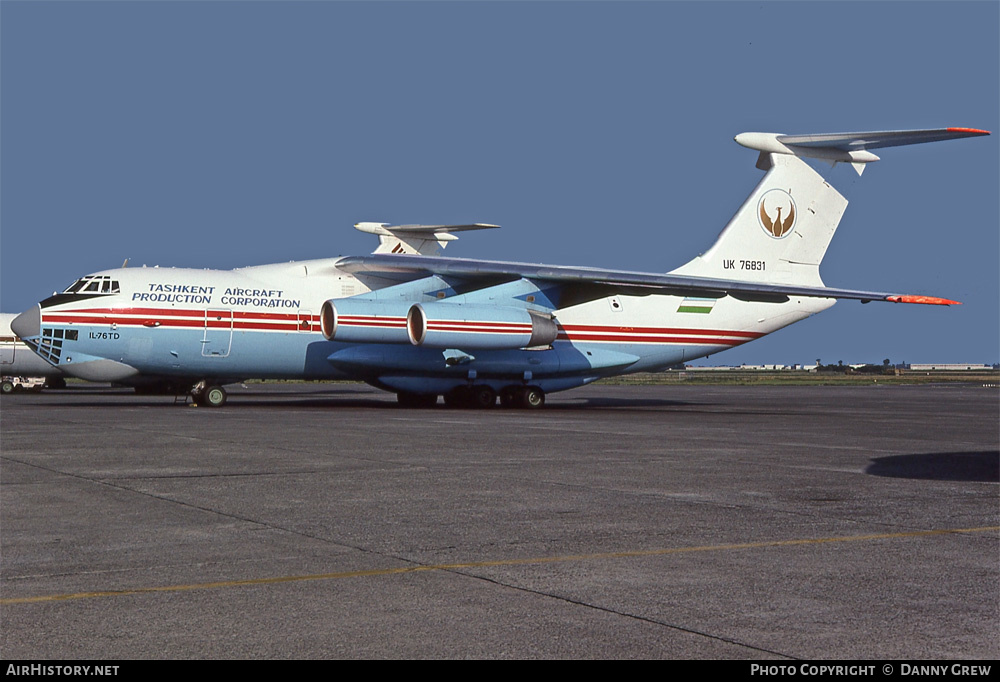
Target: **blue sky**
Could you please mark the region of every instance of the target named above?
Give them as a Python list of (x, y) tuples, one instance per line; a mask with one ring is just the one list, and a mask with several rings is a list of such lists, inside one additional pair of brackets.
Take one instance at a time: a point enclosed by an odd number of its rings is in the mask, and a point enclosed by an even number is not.
[(219, 268), (371, 252), (374, 239), (351, 228), (359, 220), (404, 223), (494, 222), (504, 229), (464, 235), (446, 255), (664, 272), (704, 251), (760, 178), (755, 153), (732, 142), (743, 130), (800, 133), (961, 126), (993, 130), (992, 137), (886, 150), (859, 180), (849, 168), (835, 168), (830, 179), (852, 201), (820, 272), (830, 286), (937, 295), (965, 302), (952, 308), (846, 303), (764, 339), (712, 358), (724, 364), (815, 361), (997, 362), (1000, 358), (998, 171), (1000, 3), (846, 3), (306, 2), (3, 2), (0, 6), (0, 309), (17, 313), (85, 273), (129, 263)]

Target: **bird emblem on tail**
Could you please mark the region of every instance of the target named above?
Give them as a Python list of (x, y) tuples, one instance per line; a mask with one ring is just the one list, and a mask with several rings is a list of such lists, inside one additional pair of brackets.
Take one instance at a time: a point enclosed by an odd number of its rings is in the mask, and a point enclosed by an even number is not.
[[(794, 225), (796, 216), (795, 207), (790, 195), (782, 190), (775, 189), (765, 193), (759, 204), (759, 218), (764, 231), (774, 238), (781, 238), (787, 235)], [(772, 220), (769, 210), (776, 214)], [(787, 212), (782, 216), (783, 211)]]

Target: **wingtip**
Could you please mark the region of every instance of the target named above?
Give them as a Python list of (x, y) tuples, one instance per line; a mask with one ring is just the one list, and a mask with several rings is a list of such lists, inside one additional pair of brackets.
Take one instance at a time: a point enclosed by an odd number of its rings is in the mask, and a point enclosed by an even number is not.
[(887, 301), (897, 303), (925, 304), (928, 305), (962, 305), (961, 302), (951, 300), (937, 297), (913, 295), (898, 295), (885, 297)]
[(972, 135), (989, 135), (992, 133), (990, 131), (978, 129), (971, 128), (957, 127), (951, 127), (947, 128), (947, 132), (966, 133)]

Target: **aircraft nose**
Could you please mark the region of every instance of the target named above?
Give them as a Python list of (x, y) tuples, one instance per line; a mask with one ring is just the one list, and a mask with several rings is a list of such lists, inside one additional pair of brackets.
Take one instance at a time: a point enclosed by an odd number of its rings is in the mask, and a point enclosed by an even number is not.
[(37, 305), (15, 317), (11, 322), (11, 328), (14, 333), (22, 339), (32, 338), (40, 335), (40, 307)]

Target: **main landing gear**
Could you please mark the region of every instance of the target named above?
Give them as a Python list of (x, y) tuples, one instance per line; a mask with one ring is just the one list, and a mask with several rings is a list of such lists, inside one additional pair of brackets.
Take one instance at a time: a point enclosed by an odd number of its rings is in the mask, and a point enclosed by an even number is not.
[[(495, 406), (499, 396), (500, 407), (507, 408), (536, 409), (544, 406), (545, 394), (538, 386), (506, 386), (498, 393), (489, 385), (458, 386), (444, 395), (445, 405), (451, 408), (466, 409), (489, 409)], [(437, 403), (437, 395), (399, 392), (397, 398), (400, 406), (407, 408), (431, 408)]]

